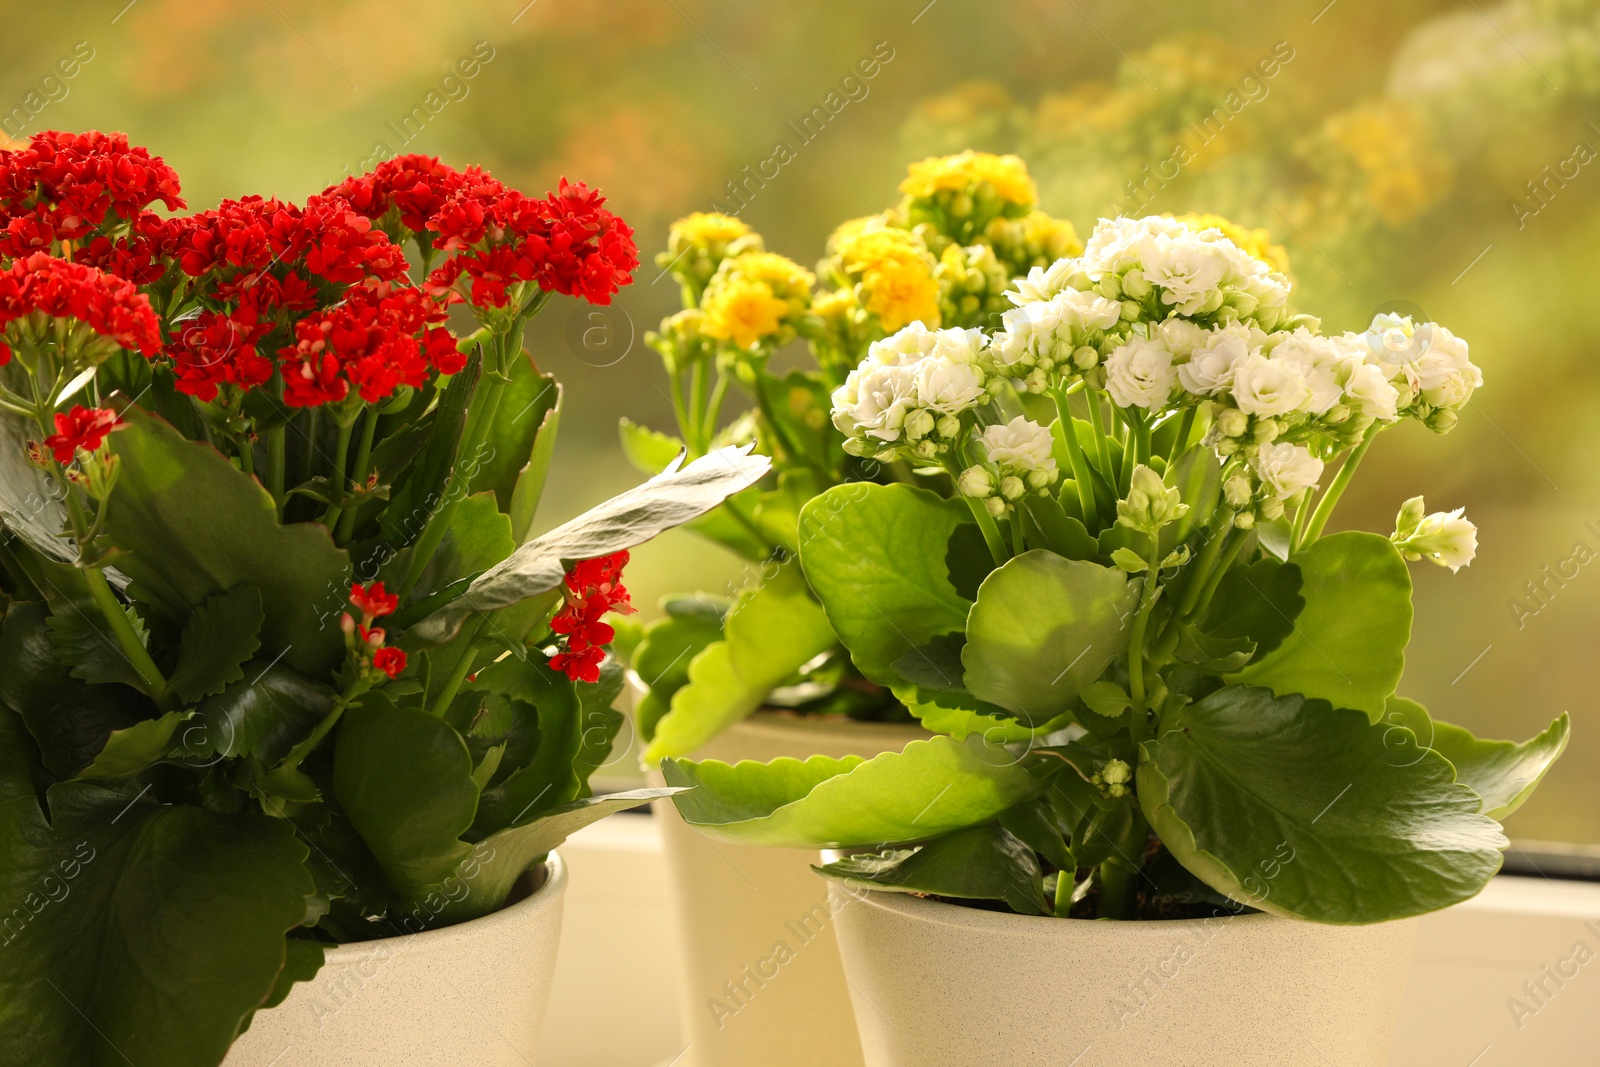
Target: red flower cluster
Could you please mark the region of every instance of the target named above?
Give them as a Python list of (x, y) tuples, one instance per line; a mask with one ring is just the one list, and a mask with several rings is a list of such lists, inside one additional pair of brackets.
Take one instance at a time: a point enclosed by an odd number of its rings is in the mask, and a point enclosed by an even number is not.
[(565, 576), (566, 592), (564, 607), (552, 619), (551, 630), (561, 637), (562, 650), (550, 659), (552, 669), (566, 673), (571, 680), (593, 682), (599, 681), (599, 669), (605, 655), (604, 646), (614, 638), (615, 630), (601, 620), (608, 611), (626, 615), (635, 611), (626, 588), (619, 581), (631, 555), (625, 550), (608, 556), (580, 562)]
[(449, 330), (432, 325), (447, 317), (441, 305), (420, 290), (376, 281), (352, 287), (341, 305), (300, 320), (296, 325), (296, 343), (279, 349), (286, 405), (313, 406), (343, 400), (354, 386), (364, 402), (373, 403), (392, 395), (400, 386), (421, 387), (426, 381), (430, 367), (445, 375), (459, 372), (466, 361)]
[(0, 212), (4, 219), (4, 232), (0, 234), (0, 254), (16, 257), (47, 249), (56, 241), (78, 241), (90, 237), (110, 219), (114, 223), (135, 220), (147, 206), (159, 200), (169, 209), (184, 208), (177, 172), (142, 147), (131, 147), (125, 134), (105, 134), (95, 131), (76, 134), (45, 130), (32, 136), (25, 148), (0, 152)]
[(91, 452), (98, 450), (110, 432), (124, 424), (115, 411), (108, 409), (91, 409), (76, 404), (68, 413), (56, 413), (54, 417), (57, 432), (46, 437), (44, 443), (52, 451), (57, 464), (71, 463), (79, 449)]
[(385, 646), (386, 630), (370, 625), (379, 617), (391, 614), (398, 608), (399, 597), (387, 592), (382, 581), (369, 585), (353, 582), (349, 601), (363, 613), (359, 624), (347, 612), (342, 618), (342, 626), (346, 635), (353, 636), (359, 632), (360, 650), (370, 653), (371, 666), (393, 679), (406, 668), (407, 656), (403, 649)]
[[(171, 231), (159, 235), (167, 255), (177, 261), (185, 275), (204, 279), (202, 290), (226, 310), (208, 309), (189, 322), (169, 348), (179, 390), (207, 401), (214, 399), (221, 384), (230, 384), (244, 391), (269, 381), (274, 363), (256, 347), (282, 320), (329, 305), (345, 294), (344, 285), (402, 280), (407, 270), (403, 252), (365, 218), (342, 201), (316, 197), (303, 208), (277, 200), (248, 197), (186, 219), (173, 220)], [(296, 403), (313, 405), (344, 397), (348, 388), (295, 389)], [(443, 318), (430, 312), (423, 322)], [(316, 382), (320, 373), (314, 368), (309, 379)]]
[[(8, 270), (0, 274), (0, 329), (36, 311), (50, 317), (75, 319), (124, 348), (152, 356), (161, 347), (159, 323), (147, 297), (132, 283), (83, 264), (70, 263), (41, 252), (17, 259)], [(0, 340), (0, 366), (11, 360), (11, 349)]]
[(508, 188), (477, 167), (460, 173), (430, 157), (407, 155), (384, 162), (371, 173), (329, 189), (325, 195), (339, 197), (368, 218), (383, 219), (393, 210), (405, 228), (415, 233), (429, 231), (436, 246), (452, 255), (429, 276), (429, 287), (436, 292), (458, 294), (457, 286), (464, 274), (470, 283), (470, 301), (474, 306), (500, 308), (508, 304), (508, 286), (533, 281), (543, 290), (579, 296), (594, 304), (607, 304), (620, 286), (629, 284), (639, 261), (630, 226), (604, 207), (604, 197), (582, 185), (561, 180), (558, 192), (537, 200)]

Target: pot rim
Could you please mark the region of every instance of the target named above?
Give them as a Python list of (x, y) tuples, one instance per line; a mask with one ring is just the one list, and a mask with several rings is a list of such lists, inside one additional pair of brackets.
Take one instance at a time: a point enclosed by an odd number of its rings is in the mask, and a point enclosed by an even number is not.
[(564, 895), (568, 880), (568, 867), (557, 851), (551, 850), (543, 864), (548, 873), (542, 884), (524, 898), (488, 914), (462, 923), (389, 937), (326, 946), (324, 965), (357, 962), (377, 950), (404, 945), (406, 951), (428, 948), (453, 940), (458, 940), (464, 935), (493, 937), (508, 925), (536, 921), (539, 914), (559, 905)]
[[(896, 891), (847, 888), (830, 879), (830, 888), (846, 894), (857, 902), (933, 925), (1015, 936), (1047, 937), (1054, 933), (1064, 936), (1121, 939), (1129, 937), (1166, 937), (1205, 928), (1206, 923), (1247, 921), (1252, 927), (1277, 924), (1335, 929), (1340, 927), (1288, 919), (1262, 911), (1244, 912), (1194, 919), (1107, 920), (1028, 915), (970, 907)], [(840, 850), (823, 850), (823, 863), (831, 862), (846, 854)]]

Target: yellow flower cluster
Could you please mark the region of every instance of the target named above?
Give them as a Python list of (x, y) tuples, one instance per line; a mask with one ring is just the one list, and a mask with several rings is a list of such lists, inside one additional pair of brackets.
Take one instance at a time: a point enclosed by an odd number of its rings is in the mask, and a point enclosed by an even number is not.
[(746, 252), (763, 250), (762, 238), (737, 217), (720, 213), (696, 212), (679, 219), (670, 225), (667, 250), (656, 257), (657, 267), (675, 275), (691, 295), (697, 295), (706, 285), (725, 259)]
[(1166, 216), (1183, 223), (1193, 230), (1217, 229), (1234, 244), (1254, 258), (1263, 262), (1278, 272), (1286, 274), (1290, 273), (1288, 253), (1285, 247), (1274, 242), (1270, 231), (1264, 228), (1248, 228), (1217, 214), (1189, 214), (1174, 216), (1170, 214)]
[(704, 316), (701, 330), (708, 336), (747, 350), (759, 344), (778, 347), (793, 339), (797, 323), (809, 306), (814, 275), (787, 258), (768, 251), (746, 252), (724, 261), (707, 284), (701, 306)]
[(892, 333), (916, 320), (934, 329), (940, 325), (939, 287), (934, 275), (935, 261), (921, 241), (909, 231), (888, 226), (877, 216), (847, 221), (835, 230), (828, 243), (833, 271), (842, 282), (857, 287), (860, 306), (877, 316), (885, 333)]
[(1036, 210), (1018, 219), (1000, 218), (991, 221), (985, 233), (986, 242), (1014, 276), (1024, 275), (1035, 266), (1047, 267), (1058, 259), (1076, 256), (1082, 252), (1083, 245), (1070, 221), (1056, 218), (1045, 212)]
[(967, 150), (955, 155), (929, 158), (911, 165), (907, 176), (900, 185), (900, 191), (914, 198), (932, 199), (942, 192), (978, 197), (986, 186), (1004, 202), (1029, 209), (1037, 202), (1037, 190), (1024, 162), (1015, 155), (1001, 156)]
[(1378, 100), (1335, 114), (1324, 123), (1321, 136), (1355, 166), (1360, 193), (1374, 212), (1388, 225), (1397, 226), (1423, 213), (1445, 195), (1451, 183), (1451, 169), (1446, 159), (1438, 152), (1420, 118), (1407, 104), (1392, 100)]

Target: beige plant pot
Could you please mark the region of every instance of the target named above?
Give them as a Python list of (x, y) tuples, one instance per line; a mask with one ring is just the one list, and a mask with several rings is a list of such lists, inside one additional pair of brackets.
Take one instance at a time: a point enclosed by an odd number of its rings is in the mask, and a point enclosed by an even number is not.
[(1415, 940), (1415, 920), (1360, 927), (1329, 927), (1254, 913), (1203, 920), (1131, 922), (1056, 919), (986, 911), (900, 894), (831, 887), (837, 933), (868, 1067), (1124, 1067), (1136, 1063), (1172, 1067), (1384, 1067)]
[(462, 1067), (527, 1067), (535, 1058), (550, 995), (560, 933), (567, 872), (558, 855), (551, 853), (544, 882), (527, 897), (491, 915), (462, 924), (394, 938), (338, 946), (329, 950), (323, 967), (312, 981), (296, 985), (282, 1004), (256, 1014), (250, 1028), (232, 1047), (222, 1067)]
[[(835, 940), (826, 883), (811, 870), (815, 852), (714, 844), (682, 821), (670, 800), (653, 805), (662, 832), (681, 944), (678, 996), (686, 1050), (673, 1067), (861, 1067), (861, 1053)], [(901, 750), (909, 741), (930, 735), (916, 726), (844, 722), (760, 712), (733, 726), (695, 753), (695, 758), (722, 760), (862, 756)]]

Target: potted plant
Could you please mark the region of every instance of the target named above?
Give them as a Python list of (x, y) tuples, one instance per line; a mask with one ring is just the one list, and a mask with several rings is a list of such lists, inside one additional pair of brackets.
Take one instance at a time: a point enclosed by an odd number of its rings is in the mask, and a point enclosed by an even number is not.
[[(974, 326), (998, 319), (1011, 280), (1080, 248), (1071, 225), (1038, 211), (1032, 182), (1021, 160), (970, 152), (925, 160), (910, 167), (898, 206), (885, 214), (847, 221), (834, 230), (816, 274), (767, 249), (761, 235), (735, 216), (701, 212), (676, 221), (657, 265), (679, 281), (683, 307), (648, 337), (666, 366), (678, 433), (665, 435), (623, 420), (623, 446), (641, 469), (652, 472), (680, 453), (750, 442), (774, 459), (773, 473), (690, 526), (744, 560), (743, 574), (720, 597), (702, 593), (667, 599), (665, 617), (646, 627), (632, 658), (645, 765), (689, 754), (722, 760), (862, 756), (900, 749), (927, 733), (891, 692), (857, 670), (796, 565), (800, 509), (832, 486), (854, 482), (884, 483), (911, 476), (905, 464), (846, 452), (844, 435), (829, 421), (829, 397), (875, 342), (904, 327)], [(831, 936), (813, 939), (782, 981), (736, 1009), (723, 986), (770, 953), (774, 934), (811, 915), (825, 896), (805, 853), (714, 848), (682, 824), (671, 805), (658, 803), (684, 945), (682, 1008), (691, 1060), (700, 1067), (856, 1062), (860, 1054)], [(777, 369), (775, 355), (802, 340), (811, 359), (803, 368)], [(729, 418), (729, 398), (741, 394), (746, 408)]]
[[(1289, 281), (1215, 230), (1157, 217), (1101, 221), (1081, 255), (1029, 273), (998, 331), (906, 330), (877, 344), (831, 399), (851, 453), (915, 465), (914, 481), (833, 486), (800, 513), (799, 555), (806, 579), (862, 674), (893, 691), (935, 736), (877, 757), (738, 764), (669, 759), (663, 769), (684, 819), (718, 841), (833, 850), (823, 864), (868, 1063), (1125, 1064), (1138, 1055), (1179, 1063), (1383, 1062), (1413, 935), (1405, 919), (1472, 897), (1500, 866), (1500, 819), (1520, 805), (1567, 743), (1567, 716), (1524, 744), (1480, 740), (1397, 694), (1413, 615), (1408, 560), (1463, 567), (1476, 551), (1476, 529), (1458, 512), (1427, 514), (1420, 497), (1404, 502), (1393, 534), (1325, 531), (1336, 506), (1380, 430), (1411, 421), (1444, 433), (1482, 380), (1465, 343), (1441, 326), (1381, 315), (1364, 334), (1328, 335), (1288, 306)], [(940, 385), (958, 378), (972, 385), (954, 404)]]
[[(565, 877), (553, 850), (573, 829), (660, 792), (592, 797), (586, 784), (616, 733), (620, 670), (606, 658), (606, 611), (628, 608), (620, 573), (629, 547), (707, 509), (765, 473), (765, 460), (731, 448), (666, 473), (537, 538), (527, 539), (551, 454), (561, 390), (522, 350), (523, 325), (555, 292), (605, 304), (637, 266), (630, 229), (581, 184), (538, 199), (423, 157), (401, 157), (298, 205), (253, 196), (171, 218), (150, 209), (184, 207), (173, 169), (119, 135), (48, 133), (0, 157), (0, 615), (0, 1035), (14, 1063), (194, 1065), (315, 1064), (412, 1061), (429, 1046), (487, 1064), (521, 1063), (534, 1052), (549, 986)], [(462, 304), (479, 327), (460, 339), (445, 325), (451, 304)]]

